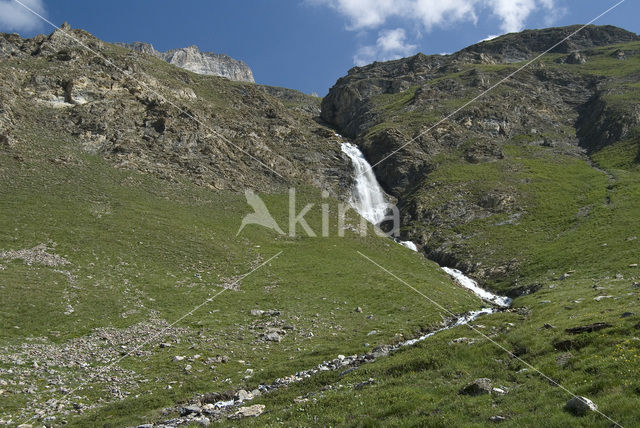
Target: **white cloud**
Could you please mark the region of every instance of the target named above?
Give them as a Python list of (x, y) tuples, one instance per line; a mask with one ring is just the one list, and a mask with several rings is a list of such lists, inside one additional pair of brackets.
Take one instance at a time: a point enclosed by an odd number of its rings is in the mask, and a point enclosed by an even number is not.
[(500, 36), (501, 35), (491, 34), (486, 37), (478, 41), (478, 43), (492, 40)]
[[(467, 23), (475, 25), (481, 12), (489, 12), (500, 21), (500, 28), (501, 33), (522, 31), (526, 21), (534, 12), (541, 10), (551, 11), (555, 13), (548, 13), (544, 23), (548, 26), (552, 24), (553, 17), (561, 16), (565, 10), (556, 6), (557, 0), (349, 0), (303, 0), (310, 4), (331, 7), (348, 20), (347, 29), (364, 34), (368, 31), (382, 28), (391, 21), (395, 23), (401, 21), (404, 26), (412, 29), (413, 40), (422, 38), (422, 30), (429, 32), (435, 28)], [(354, 63), (359, 66), (375, 60), (387, 60), (405, 56), (416, 51), (417, 46), (410, 43), (404, 28), (379, 31), (375, 45), (367, 45), (360, 48), (354, 57)], [(496, 37), (493, 33), (486, 40)]]
[[(522, 30), (526, 18), (538, 7), (536, 0), (492, 0), (490, 3), (494, 14), (502, 20), (501, 29), (505, 32), (516, 32)], [(542, 0), (542, 5), (548, 4), (549, 0)]]
[[(42, 27), (42, 20), (14, 0), (0, 0), (0, 31), (4, 32), (15, 31), (32, 31), (37, 30)], [(19, 0), (25, 5), (41, 15), (45, 15), (45, 9), (43, 0)]]
[(378, 37), (375, 45), (364, 46), (360, 48), (354, 57), (354, 64), (361, 66), (376, 60), (388, 60), (397, 59), (414, 53), (417, 49), (417, 45), (408, 43), (405, 30), (401, 28), (397, 28), (392, 30), (383, 30), (378, 33)]
[(532, 13), (541, 8), (549, 10), (555, 9), (556, 0), (405, 0), (306, 0), (312, 4), (329, 6), (335, 9), (349, 20), (348, 28), (352, 30), (373, 29), (381, 27), (391, 19), (397, 18), (420, 22), (428, 32), (435, 27), (443, 27), (458, 23), (469, 22), (475, 24), (478, 18), (478, 14), (483, 10), (490, 10), (501, 22), (500, 29), (506, 32), (519, 31), (524, 28), (525, 21)]

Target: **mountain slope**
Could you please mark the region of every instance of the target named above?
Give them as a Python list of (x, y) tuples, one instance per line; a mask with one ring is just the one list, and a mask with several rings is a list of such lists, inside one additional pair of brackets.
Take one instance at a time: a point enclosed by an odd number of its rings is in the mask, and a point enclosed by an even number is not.
[[(442, 264), (454, 265), (498, 287), (515, 288), (518, 277), (544, 275), (546, 270), (569, 269), (584, 256), (603, 257), (598, 251), (566, 251), (554, 261), (545, 248), (549, 243), (564, 239), (564, 246), (573, 247), (578, 242), (594, 248), (592, 223), (615, 208), (606, 203), (610, 177), (592, 165), (595, 159), (606, 165), (603, 150), (616, 151), (627, 169), (635, 171), (640, 113), (637, 102), (640, 96), (636, 82), (640, 67), (638, 36), (614, 27), (591, 27), (550, 54), (503, 81), (525, 63), (512, 63), (510, 56), (517, 50), (520, 60), (528, 59), (575, 31), (575, 27), (510, 34), (448, 56), (426, 56), (419, 54), (410, 58), (352, 69), (347, 77), (341, 78), (323, 101), (322, 117), (356, 140), (370, 160), (385, 190), (398, 199), (404, 222), (404, 238), (419, 241), (425, 253)], [(633, 247), (622, 247), (618, 257), (633, 262)], [(455, 111), (480, 95), (479, 99), (459, 111)]]
[[(417, 241), (424, 255), (467, 271), (488, 286), (514, 295), (513, 307), (475, 319), (469, 327), (457, 326), (391, 352), (397, 344), (453, 324), (454, 318), (487, 305), (455, 283), (434, 263), (388, 239), (356, 233), (360, 217), (349, 211), (344, 238), (339, 236), (336, 211), (350, 193), (352, 169), (333, 130), (319, 123), (319, 100), (294, 91), (193, 74), (156, 58), (102, 42), (80, 29), (70, 34), (101, 55), (96, 56), (65, 36), (67, 29), (25, 41), (14, 35), (0, 35), (0, 311), (0, 401), (0, 420), (11, 425), (26, 422), (56, 426), (129, 426), (211, 422), (229, 425), (480, 426), (499, 421), (508, 426), (586, 426), (639, 425), (640, 390), (633, 376), (640, 368), (637, 224), (640, 216), (640, 172), (638, 168), (638, 86), (640, 46), (636, 36), (615, 28), (589, 27), (589, 33), (492, 91), (448, 121), (428, 130), (445, 116), (517, 69), (510, 52), (483, 44), (449, 56), (416, 57), (353, 69), (322, 102), (322, 116), (358, 143), (372, 163), (383, 186), (397, 200), (403, 215), (403, 237)], [(251, 224), (238, 233), (243, 218), (252, 211), (241, 191), (254, 188), (285, 232), (290, 218), (288, 187), (296, 187), (295, 213), (313, 203), (305, 218), (318, 236), (325, 225), (322, 203), (329, 209), (328, 237), (311, 237), (298, 226), (294, 237)], [(518, 53), (531, 57), (546, 43), (572, 31), (565, 28), (511, 35), (488, 43), (498, 46), (518, 46)], [(599, 410), (579, 417), (564, 408), (574, 393), (593, 399)], [(466, 385), (486, 377), (492, 386), (485, 394), (467, 395)], [(254, 400), (225, 410), (211, 404), (250, 395)], [(254, 418), (233, 415), (251, 410), (262, 415)], [(263, 394), (266, 385), (285, 385)], [(384, 160), (416, 136), (416, 141)]]
[[(344, 354), (355, 354), (442, 325), (443, 313), (411, 306), (413, 298), (381, 273), (372, 274), (370, 264), (357, 253), (358, 249), (398, 270), (410, 270), (418, 288), (431, 291), (458, 315), (483, 306), (481, 301), (454, 283), (434, 264), (388, 239), (357, 234), (358, 215), (349, 213), (344, 237), (338, 236), (337, 197), (344, 197), (351, 185), (351, 166), (332, 130), (317, 124), (318, 100), (290, 90), (259, 86), (190, 73), (150, 56), (143, 56), (101, 41), (83, 31), (64, 29), (26, 41), (14, 35), (1, 35), (0, 130), (0, 318), (0, 420), (14, 426), (23, 422), (52, 425), (103, 426), (136, 425), (161, 416), (163, 409), (202, 393), (253, 388)], [(244, 216), (252, 212), (242, 191), (247, 187), (257, 191), (280, 226), (287, 230), (289, 211), (288, 186), (296, 186), (296, 213), (311, 202), (313, 209), (304, 217), (319, 236), (323, 227), (322, 203), (330, 206), (330, 237), (310, 237), (298, 226), (296, 236), (282, 235), (252, 224), (238, 232)], [(100, 55), (95, 55), (66, 36), (67, 31)], [(252, 310), (274, 311), (262, 316)]]
[(28, 40), (12, 35), (0, 36), (3, 49), (3, 106), (5, 112), (1, 132), (10, 134), (17, 121), (13, 107), (26, 98), (36, 103), (34, 107), (53, 107), (50, 127), (67, 130), (81, 138), (86, 149), (100, 154), (121, 167), (146, 171), (170, 179), (180, 175), (188, 177), (201, 185), (217, 189), (242, 189), (247, 186), (262, 189), (282, 188), (295, 183), (317, 184), (334, 194), (341, 193), (350, 173), (332, 132), (318, 125), (310, 114), (292, 104), (285, 105), (260, 86), (189, 73), (155, 58), (102, 42), (82, 30), (71, 30), (73, 36), (100, 55), (109, 59), (109, 64), (60, 31)]

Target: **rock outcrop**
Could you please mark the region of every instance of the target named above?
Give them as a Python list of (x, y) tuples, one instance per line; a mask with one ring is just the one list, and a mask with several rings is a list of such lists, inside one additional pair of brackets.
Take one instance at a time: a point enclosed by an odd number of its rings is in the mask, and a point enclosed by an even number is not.
[[(99, 154), (120, 168), (135, 169), (173, 181), (186, 178), (206, 188), (242, 191), (247, 187), (262, 191), (271, 191), (304, 183), (324, 189), (337, 196), (349, 192), (352, 165), (341, 153), (339, 141), (332, 130), (317, 123), (318, 99), (296, 91), (243, 84), (225, 79), (196, 75), (171, 67), (161, 75), (156, 74), (161, 60), (151, 56), (141, 57), (139, 53), (113, 47), (84, 31), (66, 28), (27, 40), (11, 34), (0, 34), (0, 64), (3, 68), (3, 78), (0, 82), (0, 149), (19, 151), (21, 147), (13, 136), (20, 123), (14, 118), (19, 114), (22, 122), (32, 121), (33, 125), (74, 140), (88, 152)], [(139, 52), (154, 53), (150, 45), (139, 44), (134, 47)], [(89, 51), (62, 32), (69, 31), (93, 51)]]
[(470, 46), (462, 50), (459, 54), (467, 54), (471, 53), (491, 55), (500, 62), (517, 62), (529, 59), (534, 55), (548, 50), (552, 53), (570, 53), (592, 48), (636, 41), (640, 40), (639, 35), (611, 25), (603, 26), (589, 25), (582, 30), (580, 25), (573, 26), (559, 27), (536, 30), (528, 30), (518, 33), (512, 33)]
[(238, 81), (254, 82), (253, 73), (247, 64), (242, 61), (234, 59), (226, 55), (200, 51), (195, 45), (184, 48), (170, 50), (166, 52), (157, 51), (152, 44), (141, 42), (136, 42), (132, 43), (120, 43), (119, 45), (141, 53), (153, 55), (181, 68), (194, 72), (198, 74), (219, 76)]

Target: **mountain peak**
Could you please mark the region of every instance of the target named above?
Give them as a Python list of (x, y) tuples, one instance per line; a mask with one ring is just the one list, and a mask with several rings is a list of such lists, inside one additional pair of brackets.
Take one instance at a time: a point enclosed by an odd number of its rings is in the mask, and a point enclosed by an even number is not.
[(516, 62), (528, 59), (532, 54), (544, 52), (550, 48), (552, 53), (567, 53), (597, 47), (640, 40), (640, 36), (634, 33), (615, 26), (607, 25), (603, 26), (589, 25), (585, 27), (581, 25), (570, 26), (541, 29), (527, 30), (517, 33), (509, 33), (490, 40), (481, 42), (468, 47), (459, 52), (464, 53), (479, 53), (501, 55), (505, 62)]
[(254, 82), (253, 73), (247, 64), (240, 60), (234, 59), (226, 55), (200, 51), (197, 45), (191, 45), (184, 48), (174, 49), (164, 52), (157, 51), (152, 44), (141, 42), (135, 42), (131, 43), (119, 43), (119, 45), (141, 53), (149, 54), (153, 55), (181, 68), (200, 74), (207, 75), (213, 75), (227, 78), (231, 80), (241, 81)]

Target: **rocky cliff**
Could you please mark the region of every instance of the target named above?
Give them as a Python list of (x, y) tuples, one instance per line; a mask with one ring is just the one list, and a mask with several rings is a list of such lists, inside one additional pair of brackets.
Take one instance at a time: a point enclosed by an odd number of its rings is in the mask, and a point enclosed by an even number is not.
[[(3, 147), (16, 154), (28, 145), (18, 137), (25, 126), (47, 129), (58, 137), (74, 140), (89, 152), (101, 155), (118, 167), (139, 170), (174, 181), (187, 179), (207, 188), (241, 190), (248, 187), (264, 191), (272, 191), (303, 183), (326, 189), (336, 196), (347, 191), (351, 172), (348, 160), (342, 155), (333, 131), (317, 123), (318, 99), (298, 92), (188, 73), (157, 58), (103, 42), (84, 31), (65, 28), (48, 36), (40, 35), (32, 39), (23, 39), (16, 35), (0, 34), (0, 62), (3, 77), (0, 83), (0, 134), (7, 142)], [(63, 31), (69, 31), (98, 54), (93, 54), (65, 35)], [(150, 45), (137, 45), (136, 51), (152, 53)]]
[(139, 52), (156, 56), (170, 63), (179, 67), (199, 74), (225, 77), (237, 81), (254, 82), (253, 73), (247, 64), (242, 61), (234, 59), (226, 55), (200, 51), (197, 46), (191, 46), (184, 48), (170, 50), (166, 52), (157, 51), (150, 43), (135, 42), (133, 43), (123, 43), (119, 45), (133, 50)]

